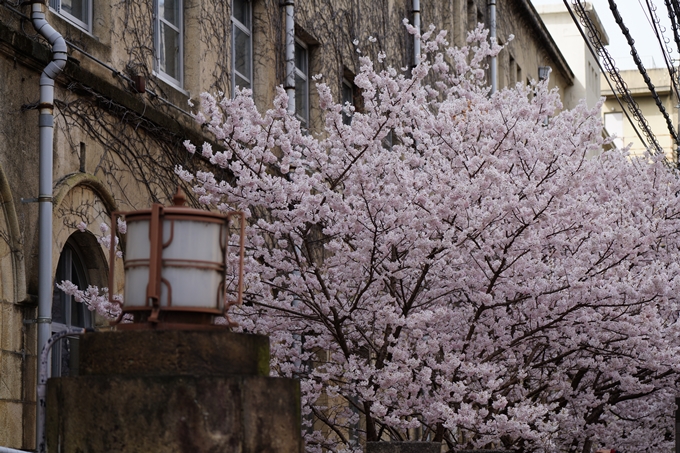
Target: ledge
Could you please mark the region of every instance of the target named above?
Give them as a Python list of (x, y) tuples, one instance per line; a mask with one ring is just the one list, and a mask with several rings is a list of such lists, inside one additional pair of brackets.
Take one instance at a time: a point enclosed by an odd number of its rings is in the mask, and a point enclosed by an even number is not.
[[(111, 78), (104, 78), (80, 66), (78, 59), (74, 58), (74, 54), (80, 55), (77, 50), (69, 49), (69, 58), (63, 72), (58, 78), (57, 82), (64, 88), (71, 82), (77, 82), (85, 86), (94, 92), (162, 128), (166, 129), (174, 136), (181, 140), (188, 139), (195, 143), (201, 143), (208, 139), (200, 130), (200, 126), (196, 124), (192, 118), (178, 111), (172, 113), (170, 105), (163, 106), (153, 105), (158, 102), (150, 93), (138, 94), (121, 87), (121, 82), (127, 85), (127, 81), (112, 74)], [(40, 73), (51, 59), (51, 51), (48, 46), (29, 37), (9, 27), (5, 23), (0, 23), (0, 52), (26, 67)], [(35, 86), (36, 99), (39, 93), (39, 86)], [(113, 115), (118, 115), (117, 111), (109, 109)]]

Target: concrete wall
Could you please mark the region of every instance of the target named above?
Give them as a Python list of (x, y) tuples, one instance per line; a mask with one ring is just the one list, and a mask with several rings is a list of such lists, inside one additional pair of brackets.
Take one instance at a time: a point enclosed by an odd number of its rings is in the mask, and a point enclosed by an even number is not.
[[(676, 161), (675, 145), (668, 129), (666, 121), (660, 112), (641, 75), (637, 70), (621, 71), (622, 77), (648, 123), (659, 144), (664, 150), (669, 159)], [(609, 135), (615, 134), (619, 136), (618, 145), (623, 147), (630, 145), (630, 155), (642, 155), (646, 150), (632, 126), (623, 113), (622, 109), (611, 90), (603, 78), (602, 83), (602, 94), (607, 98), (602, 108), (603, 117), (607, 120), (606, 116), (613, 113), (623, 115), (622, 131), (608, 130)], [(670, 78), (667, 69), (652, 69), (647, 71), (663, 104), (677, 130), (679, 120), (677, 104), (672, 95)]]
[[(597, 60), (592, 54), (564, 4), (538, 5), (537, 10), (546, 26), (558, 45), (575, 75), (574, 85), (566, 89), (563, 95), (563, 103), (566, 108), (574, 108), (580, 100), (585, 99), (588, 106), (592, 109), (601, 98), (600, 85), (600, 72)], [(592, 4), (586, 2), (585, 8), (600, 34), (603, 44), (608, 45), (608, 37)]]

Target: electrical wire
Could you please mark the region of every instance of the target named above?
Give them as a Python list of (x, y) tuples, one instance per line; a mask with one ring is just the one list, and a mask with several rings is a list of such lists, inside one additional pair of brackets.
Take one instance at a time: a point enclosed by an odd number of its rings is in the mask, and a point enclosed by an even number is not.
[[(643, 130), (650, 143), (652, 143), (657, 152), (662, 152), (658, 144), (637, 104), (630, 93), (626, 84), (615, 65), (614, 60), (604, 46), (599, 32), (591, 21), (579, 0), (572, 0), (574, 8), (573, 10), (568, 0), (563, 0), (568, 12), (596, 61), (615, 98), (621, 107), (628, 121), (644, 147), (648, 148), (647, 143), (636, 124)], [(625, 101), (628, 109), (625, 108), (621, 98)], [(587, 28), (587, 35), (583, 28), (583, 26)], [(635, 123), (631, 115), (636, 119)]]
[[(649, 0), (645, 0), (651, 19), (648, 19), (662, 51), (663, 58), (670, 77), (672, 89), (670, 90), (674, 93), (676, 100), (680, 102), (680, 91), (677, 82), (677, 70), (673, 65), (671, 56), (672, 50), (667, 46), (670, 44), (670, 40), (664, 36), (664, 32), (667, 30), (661, 24), (659, 18), (656, 13), (657, 7)], [(638, 0), (641, 6), (640, 0)]]
[(676, 144), (678, 144), (678, 137), (677, 135), (671, 119), (656, 91), (655, 87), (650, 78), (643, 64), (635, 47), (635, 42), (632, 37), (629, 30), (625, 25), (614, 0), (608, 0), (609, 5), (616, 22), (619, 26), (631, 49), (630, 53), (652, 96), (659, 110), (665, 119), (669, 132)]

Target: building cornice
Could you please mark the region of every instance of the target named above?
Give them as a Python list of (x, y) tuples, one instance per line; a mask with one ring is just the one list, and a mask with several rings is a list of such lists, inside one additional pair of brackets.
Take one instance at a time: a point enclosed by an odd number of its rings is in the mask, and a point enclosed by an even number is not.
[(513, 0), (518, 7), (519, 14), (527, 21), (531, 29), (535, 34), (538, 41), (542, 42), (547, 53), (555, 66), (553, 69), (560, 73), (571, 87), (574, 84), (575, 76), (567, 62), (530, 0)]

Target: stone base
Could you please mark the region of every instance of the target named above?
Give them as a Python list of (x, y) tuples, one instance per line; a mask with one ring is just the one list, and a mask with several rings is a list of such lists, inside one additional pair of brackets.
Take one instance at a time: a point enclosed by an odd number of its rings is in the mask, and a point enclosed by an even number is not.
[(211, 331), (153, 331), (135, 332), (90, 333), (81, 339), (79, 376), (49, 379), (47, 396), (47, 443), (49, 452), (98, 453), (299, 453), (303, 451), (301, 432), (300, 389), (298, 380), (268, 377), (268, 341), (266, 337)]

